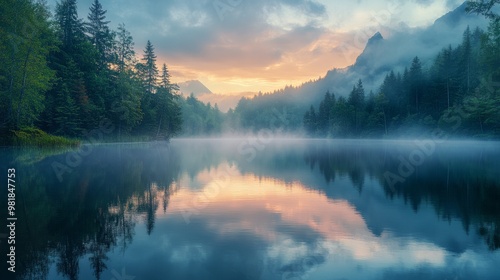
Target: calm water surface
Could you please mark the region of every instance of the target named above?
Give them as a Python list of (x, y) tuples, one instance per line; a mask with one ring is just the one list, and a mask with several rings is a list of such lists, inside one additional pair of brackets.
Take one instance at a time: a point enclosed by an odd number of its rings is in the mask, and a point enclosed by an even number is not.
[[(2, 170), (15, 167), (17, 171), (17, 279), (128, 279), (143, 280), (166, 279), (424, 279), (500, 279), (500, 143), (452, 142), (420, 146), (413, 142), (377, 141), (275, 140), (271, 142), (254, 140), (179, 140), (166, 145), (149, 144), (85, 146), (77, 154), (73, 151), (55, 154), (45, 151), (0, 149)], [(0, 244), (4, 256), (6, 242)], [(6, 198), (1, 205), (6, 210)]]

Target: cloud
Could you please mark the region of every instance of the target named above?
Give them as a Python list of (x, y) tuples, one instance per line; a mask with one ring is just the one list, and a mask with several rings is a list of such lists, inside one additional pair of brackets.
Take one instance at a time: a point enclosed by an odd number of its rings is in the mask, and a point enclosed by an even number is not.
[(426, 6), (431, 4), (435, 1), (431, 0), (415, 0), (416, 3), (422, 5)]
[[(449, 0), (445, 3), (426, 0), (417, 0), (409, 2), (381, 1), (359, 1), (355, 2), (300, 0), (179, 0), (162, 1), (146, 0), (138, 2), (130, 0), (116, 1), (102, 1), (104, 9), (108, 10), (107, 18), (115, 29), (120, 23), (125, 23), (135, 40), (137, 54), (140, 56), (147, 40), (151, 40), (161, 63), (167, 63), (174, 73), (173, 77), (174, 81), (182, 81), (192, 79), (200, 79), (218, 92), (248, 91), (248, 87), (239, 87), (227, 83), (233, 79), (246, 79), (246, 84), (254, 83), (252, 91), (267, 91), (280, 88), (287, 84), (298, 84), (325, 74), (327, 70), (337, 67), (344, 67), (354, 62), (355, 58), (347, 57), (337, 49), (346, 40), (352, 40), (353, 34), (368, 26), (374, 30), (397, 26), (403, 21), (411, 25), (427, 23), (445, 11), (445, 6), (454, 1)], [(86, 18), (90, 6), (93, 0), (80, 0), (79, 5), (80, 17)], [(387, 13), (389, 10), (389, 18), (382, 21), (376, 17)], [(354, 49), (352, 53), (356, 55), (362, 51), (362, 47)], [(365, 36), (360, 44), (362, 46), (369, 37)], [(393, 7), (398, 7), (397, 12), (392, 11)], [(55, 8), (55, 0), (50, 2)]]

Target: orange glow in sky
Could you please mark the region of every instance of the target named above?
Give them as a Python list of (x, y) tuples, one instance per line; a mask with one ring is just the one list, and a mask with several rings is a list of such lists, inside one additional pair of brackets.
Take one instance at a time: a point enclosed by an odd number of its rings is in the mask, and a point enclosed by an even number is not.
[[(353, 64), (358, 56), (363, 50), (368, 39), (377, 32), (381, 32), (385, 37), (396, 31), (403, 31), (409, 28), (428, 26), (438, 18), (459, 5), (461, 1), (357, 1), (349, 2), (332, 0), (334, 1), (295, 1), (299, 4), (278, 1), (275, 6), (265, 2), (242, 1), (241, 4), (224, 11), (224, 16), (215, 13), (210, 18), (211, 10), (202, 10), (197, 17), (185, 19), (189, 14), (187, 9), (179, 9), (175, 12), (171, 12), (176, 25), (184, 31), (193, 33), (183, 33), (171, 28), (172, 22), (163, 22), (164, 34), (170, 38), (166, 45), (179, 36), (191, 44), (182, 51), (172, 52), (162, 48), (162, 44), (157, 45), (159, 62), (169, 64), (174, 82), (183, 82), (189, 80), (199, 80), (213, 92), (217, 94), (225, 94), (245, 92), (271, 92), (289, 85), (298, 86), (305, 82), (325, 76), (328, 70), (346, 67)], [(211, 26), (203, 33), (205, 26)]]
[[(155, 48), (159, 66), (166, 63), (171, 72), (173, 82), (184, 82), (190, 80), (199, 80), (214, 93), (219, 94), (250, 92), (269, 92), (290, 85), (297, 86), (312, 79), (325, 76), (328, 70), (350, 66), (363, 50), (368, 39), (378, 31), (386, 37), (393, 31), (408, 32), (411, 28), (431, 25), (436, 19), (462, 4), (464, 0), (428, 1), (374, 0), (366, 1), (318, 0), (287, 1), (283, 0), (199, 1), (195, 0), (177, 1), (158, 1), (154, 0), (128, 1), (102, 1), (106, 16), (114, 29), (123, 22), (134, 38), (136, 55), (140, 59), (147, 41), (150, 40)], [(78, 5), (79, 17), (85, 18), (94, 0), (79, 0)], [(55, 10), (57, 0), (49, 0), (48, 4)]]
[[(176, 192), (170, 197), (168, 209), (165, 213), (159, 208), (156, 214), (159, 220), (187, 213), (194, 213), (189, 219), (191, 223), (201, 222), (206, 223), (206, 227), (222, 236), (246, 232), (258, 236), (272, 244), (280, 244), (279, 248), (273, 247), (268, 250), (270, 255), (290, 254), (286, 250), (299, 250), (301, 245), (285, 236), (282, 227), (279, 231), (275, 225), (290, 225), (290, 230), (307, 228), (323, 236), (322, 246), (332, 254), (342, 254), (347, 258), (364, 261), (382, 262), (386, 265), (403, 262), (410, 264), (427, 263), (438, 266), (443, 266), (446, 253), (441, 249), (430, 244), (407, 240), (393, 242), (390, 232), (384, 232), (379, 236), (372, 233), (367, 226), (364, 219), (347, 200), (331, 200), (322, 193), (308, 189), (299, 182), (287, 183), (273, 178), (259, 178), (253, 175), (232, 174), (227, 181), (214, 180), (228, 168), (221, 164), (219, 167), (201, 172), (192, 179), (185, 177), (175, 184)], [(194, 182), (203, 186), (194, 190), (188, 187)], [(158, 192), (157, 200), (162, 201), (163, 192)], [(196, 205), (194, 212), (192, 205)]]

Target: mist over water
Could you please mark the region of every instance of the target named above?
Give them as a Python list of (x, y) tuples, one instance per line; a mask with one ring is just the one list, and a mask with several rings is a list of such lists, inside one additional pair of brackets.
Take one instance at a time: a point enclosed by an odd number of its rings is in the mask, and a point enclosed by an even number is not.
[(137, 279), (466, 279), (496, 279), (500, 257), (500, 189), (499, 142), (448, 141), (440, 143), (430, 140), (330, 140), (265, 138), (257, 136), (251, 138), (215, 139), (174, 139), (168, 144), (142, 144), (98, 145), (59, 180), (53, 168), (55, 162), (64, 164), (73, 151), (52, 155), (14, 149), (0, 149), (2, 165), (16, 166), (22, 185), (18, 190), (20, 204), (18, 237), (19, 276), (23, 279), (112, 279), (123, 275)]
[(36, 1), (0, 1), (0, 167), (8, 184), (0, 189), (0, 220), (0, 253), (4, 255), (0, 279), (216, 280), (447, 279), (499, 279), (500, 272), (500, 141), (475, 141), (500, 139), (500, 40), (499, 1), (350, 1), (233, 1), (142, 1), (137, 6), (86, 0)]

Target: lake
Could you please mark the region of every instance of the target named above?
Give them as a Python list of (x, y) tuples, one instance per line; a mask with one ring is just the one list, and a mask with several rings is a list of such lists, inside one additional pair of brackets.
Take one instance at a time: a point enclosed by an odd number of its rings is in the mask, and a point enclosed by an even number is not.
[[(302, 279), (498, 279), (500, 272), (500, 142), (373, 141), (268, 139), (195, 140), (177, 139), (170, 143), (89, 145), (75, 151), (54, 152), (0, 148), (2, 170), (16, 168), (16, 276), (20, 279), (104, 279), (108, 280), (203, 279)], [(2, 188), (2, 209), (7, 209), (7, 190)], [(2, 253), (5, 259), (6, 239), (1, 239)]]

